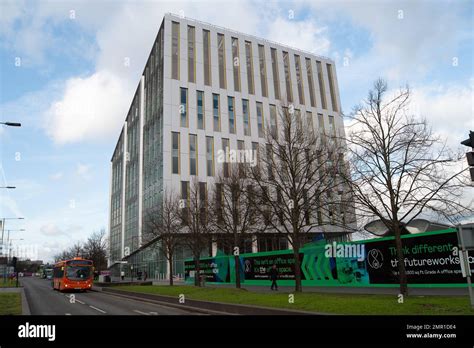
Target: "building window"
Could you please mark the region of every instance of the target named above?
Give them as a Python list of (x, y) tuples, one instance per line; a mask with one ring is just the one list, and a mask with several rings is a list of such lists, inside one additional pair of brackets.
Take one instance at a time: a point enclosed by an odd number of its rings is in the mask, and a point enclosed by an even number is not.
[(204, 84), (208, 86), (211, 86), (212, 82), (211, 75), (211, 63), (210, 42), (210, 31), (208, 30), (203, 30), (203, 51), (204, 73)]
[(338, 110), (337, 102), (336, 97), (334, 85), (334, 82), (332, 70), (332, 65), (330, 64), (326, 64), (328, 77), (330, 90), (330, 94), (331, 98), (332, 106), (333, 111), (337, 112)]
[(188, 112), (187, 107), (188, 109), (187, 100), (187, 89), (185, 88), (181, 88), (180, 91), (180, 104), (179, 108), (180, 116), (180, 126), (183, 127), (188, 127)]
[[(239, 173), (239, 177), (241, 177), (241, 178), (245, 176), (244, 163), (240, 162), (238, 166)], [(243, 150), (245, 150), (245, 144), (243, 140), (238, 140), (237, 143), (237, 147), (240, 152), (243, 153)]]
[(179, 80), (179, 64), (180, 60), (179, 55), (180, 25), (178, 22), (173, 21), (172, 24), (172, 78), (178, 80)]
[(214, 142), (213, 137), (207, 136), (206, 139), (206, 151), (207, 171), (207, 176), (214, 176)]
[(279, 77), (278, 68), (277, 51), (275, 48), (271, 48), (271, 55), (272, 65), (273, 79), (274, 87), (275, 99), (281, 99), (280, 94)]
[(319, 134), (322, 141), (323, 143), (325, 140), (325, 133), (324, 118), (323, 114), (318, 114), (318, 122)]
[(204, 92), (202, 91), (197, 91), (197, 125), (198, 129), (205, 129), (205, 125), (204, 108)]
[(293, 98), (291, 82), (291, 76), (290, 67), (289, 56), (288, 52), (283, 52), (283, 57), (284, 69), (286, 86), (286, 90), (287, 98), (288, 102), (292, 103), (293, 102)]
[(337, 136), (336, 131), (335, 125), (334, 116), (329, 116), (329, 134), (334, 137), (336, 137)]
[(261, 92), (263, 97), (268, 97), (267, 81), (266, 74), (266, 73), (265, 50), (263, 45), (258, 45), (259, 57), (260, 80), (261, 84)]
[(240, 91), (240, 66), (239, 47), (239, 43), (237, 38), (231, 37), (232, 48), (233, 70), (234, 86), (234, 90), (236, 91)]
[(245, 99), (243, 99), (242, 102), (243, 119), (244, 127), (244, 135), (246, 136), (250, 136), (251, 134), (250, 120), (249, 111), (249, 101)]
[(277, 119), (276, 106), (274, 105), (270, 105), (270, 122), (271, 132), (273, 136), (273, 137), (277, 138), (278, 133), (277, 128)]
[(259, 143), (255, 142), (252, 142), (252, 150), (256, 160), (257, 166), (259, 166)]
[(197, 135), (193, 134), (189, 134), (189, 151), (190, 171), (190, 175), (197, 175), (197, 161), (196, 163), (197, 155)]
[(258, 133), (259, 137), (264, 137), (264, 122), (263, 107), (261, 102), (258, 102), (256, 103), (257, 115)]
[(220, 88), (225, 89), (226, 89), (226, 74), (225, 53), (225, 39), (223, 34), (217, 34), (218, 52), (219, 76), (219, 82)]
[(180, 172), (180, 133), (174, 132), (172, 132), (172, 173), (175, 174), (179, 174)]
[(301, 73), (301, 67), (300, 56), (298, 55), (294, 55), (295, 63), (296, 76), (298, 89), (299, 101), (300, 104), (305, 104), (304, 92), (303, 81)]
[[(229, 177), (230, 171), (229, 164), (224, 158), (223, 167), (223, 171), (224, 177)], [(222, 151), (223, 149), (224, 153), (227, 153), (227, 151), (230, 151), (229, 144), (229, 139), (222, 138)]]
[(213, 118), (214, 122), (213, 127), (214, 127), (214, 131), (220, 131), (220, 105), (219, 107), (220, 102), (219, 100), (220, 98), (218, 94), (213, 94)]
[(254, 84), (253, 67), (253, 63), (252, 58), (253, 60), (252, 50), (252, 46), (251, 42), (245, 40), (246, 58), (247, 75), (248, 87), (248, 93), (250, 94), (254, 94)]
[(189, 221), (189, 201), (190, 197), (189, 192), (189, 182), (187, 181), (181, 181), (181, 198), (184, 202), (186, 207), (182, 208), (182, 223), (186, 225)]
[(314, 134), (314, 128), (312, 114), (312, 113), (308, 111), (306, 112), (307, 118), (307, 126), (312, 134)]
[(267, 171), (268, 179), (274, 179), (273, 166), (273, 149), (271, 144), (266, 144)]
[(188, 26), (188, 81), (191, 82), (195, 83), (195, 61), (196, 63), (195, 54), (195, 27), (191, 26)]
[(322, 68), (321, 62), (319, 61), (317, 61), (317, 69), (319, 85), (321, 99), (322, 107), (323, 109), (327, 109), (327, 105), (326, 100), (324, 82)]
[(305, 59), (306, 63), (307, 77), (308, 81), (308, 85), (310, 96), (310, 102), (312, 107), (316, 107), (315, 97), (314, 92), (314, 83), (313, 79), (312, 68), (311, 59), (307, 58)]
[(228, 97), (228, 108), (229, 126), (229, 133), (235, 133), (235, 125), (234, 106), (234, 98), (232, 97)]

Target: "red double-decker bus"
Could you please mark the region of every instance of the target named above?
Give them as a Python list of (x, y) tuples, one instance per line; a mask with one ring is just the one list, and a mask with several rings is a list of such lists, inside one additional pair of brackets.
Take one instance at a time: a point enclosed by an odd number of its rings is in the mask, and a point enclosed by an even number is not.
[(54, 265), (53, 272), (53, 289), (61, 291), (71, 290), (76, 290), (85, 291), (92, 288), (93, 274), (94, 269), (92, 261), (77, 257), (73, 259), (58, 262)]

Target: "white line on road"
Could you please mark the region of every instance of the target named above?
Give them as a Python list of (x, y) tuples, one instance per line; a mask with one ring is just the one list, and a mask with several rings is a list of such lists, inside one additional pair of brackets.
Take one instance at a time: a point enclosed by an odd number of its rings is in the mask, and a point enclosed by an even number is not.
[(134, 312), (144, 315), (151, 315), (148, 313), (137, 310), (133, 310)]
[(65, 313), (65, 315), (71, 315), (71, 313)]
[(156, 312), (150, 312), (151, 315), (158, 315), (158, 313)]
[[(86, 303), (82, 301), (77, 299), (74, 299), (74, 302), (77, 302), (81, 304), (85, 304)], [(71, 299), (71, 296), (73, 295), (64, 295), (68, 298)]]
[(103, 313), (107, 313), (103, 310), (98, 308), (91, 305), (89, 305), (89, 307)]

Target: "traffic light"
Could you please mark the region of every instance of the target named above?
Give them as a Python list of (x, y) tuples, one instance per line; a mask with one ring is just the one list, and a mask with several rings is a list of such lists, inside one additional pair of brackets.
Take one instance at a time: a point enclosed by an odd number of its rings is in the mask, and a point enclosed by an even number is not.
[(16, 270), (17, 262), (17, 257), (13, 257), (12, 260), (12, 264), (11, 264), (14, 269), (15, 270)]
[[(474, 183), (474, 151), (471, 151), (466, 153), (466, 157), (468, 162), (470, 173), (471, 179)], [(469, 137), (469, 138), (461, 142), (461, 144), (469, 147), (474, 148), (474, 132), (470, 130)]]

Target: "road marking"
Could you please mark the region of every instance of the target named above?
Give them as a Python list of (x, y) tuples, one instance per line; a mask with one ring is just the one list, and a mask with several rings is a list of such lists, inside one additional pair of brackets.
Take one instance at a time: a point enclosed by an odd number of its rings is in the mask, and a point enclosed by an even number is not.
[(158, 313), (156, 312), (150, 312), (151, 315), (158, 315)]
[(98, 308), (91, 305), (89, 305), (89, 307), (103, 313), (107, 313), (103, 310)]
[(143, 315), (147, 315), (147, 316), (151, 314), (137, 310), (132, 310), (135, 312)]
[(69, 313), (65, 313), (65, 315), (72, 315)]
[[(77, 299), (76, 297), (74, 300), (74, 302), (77, 302), (81, 304), (85, 304), (86, 303), (82, 301)], [(65, 295), (66, 297), (70, 299), (72, 295)]]

